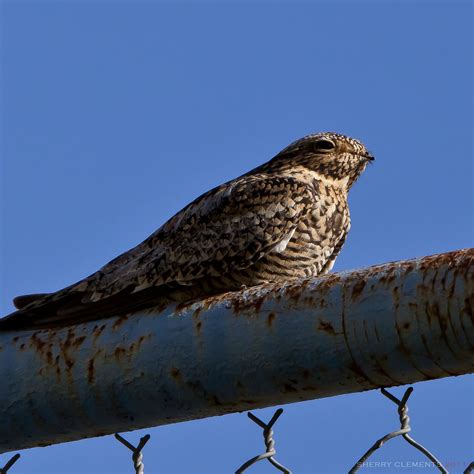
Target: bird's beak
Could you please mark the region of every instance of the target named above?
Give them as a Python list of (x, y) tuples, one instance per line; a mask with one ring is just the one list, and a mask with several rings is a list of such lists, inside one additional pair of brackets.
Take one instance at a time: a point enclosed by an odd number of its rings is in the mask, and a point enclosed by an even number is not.
[(368, 160), (366, 161), (371, 161), (371, 162), (375, 160), (375, 157), (369, 152), (366, 153), (368, 154), (362, 155)]

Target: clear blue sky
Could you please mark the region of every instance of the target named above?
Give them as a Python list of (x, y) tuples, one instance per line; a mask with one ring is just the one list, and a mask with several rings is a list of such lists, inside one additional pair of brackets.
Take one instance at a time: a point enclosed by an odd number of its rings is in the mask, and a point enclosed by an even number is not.
[[(364, 141), (377, 159), (350, 193), (353, 227), (335, 270), (442, 252), (472, 245), (473, 229), (472, 2), (335, 2), (185, 3), (93, 1), (1, 1), (2, 59), (2, 314), (11, 310), (11, 298), (18, 294), (56, 290), (91, 273), (113, 257), (142, 240), (189, 201), (211, 187), (232, 178), (267, 160), (291, 141), (310, 132), (331, 130), (349, 134)], [(395, 407), (376, 391), (286, 406), (276, 429), (278, 458), (296, 473), (345, 473), (375, 439), (398, 426)], [(243, 413), (127, 434), (134, 442), (146, 431), (153, 437), (145, 449), (146, 473), (227, 473), (262, 449), (261, 432)], [(464, 377), (417, 384), (410, 405), (413, 434), (444, 461), (459, 463), (451, 472), (461, 472), (473, 452), (473, 378)], [(129, 451), (108, 437), (25, 451), (10, 473), (132, 473)], [(395, 439), (373, 458), (380, 461), (414, 461), (424, 459), (401, 441)], [(249, 472), (270, 473), (274, 469), (265, 462)], [(269, 419), (272, 409), (258, 411), (260, 417)], [(0, 466), (9, 457), (0, 456)], [(405, 468), (404, 473), (421, 471)]]

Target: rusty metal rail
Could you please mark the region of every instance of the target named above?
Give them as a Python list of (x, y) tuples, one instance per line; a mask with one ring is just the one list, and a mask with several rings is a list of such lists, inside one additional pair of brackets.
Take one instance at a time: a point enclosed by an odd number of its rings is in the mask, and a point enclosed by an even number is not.
[(387, 264), (284, 285), (266, 285), (207, 299), (187, 306), (144, 312), (127, 317), (103, 320), (60, 329), (0, 333), (0, 452), (15, 450), (269, 406), (474, 372), (474, 334), (472, 317), (474, 248), (418, 259)]

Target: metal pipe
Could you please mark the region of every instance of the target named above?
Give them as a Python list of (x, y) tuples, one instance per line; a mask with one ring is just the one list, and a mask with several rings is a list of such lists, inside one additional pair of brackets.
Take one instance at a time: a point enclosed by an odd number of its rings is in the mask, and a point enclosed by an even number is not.
[(15, 450), (264, 407), (474, 372), (474, 336), (472, 314), (474, 248), (419, 259), (379, 265), (362, 270), (332, 274), (320, 278), (281, 285), (266, 285), (207, 299), (187, 306), (144, 312), (127, 317), (106, 319), (54, 330), (14, 331), (0, 333), (0, 451)]

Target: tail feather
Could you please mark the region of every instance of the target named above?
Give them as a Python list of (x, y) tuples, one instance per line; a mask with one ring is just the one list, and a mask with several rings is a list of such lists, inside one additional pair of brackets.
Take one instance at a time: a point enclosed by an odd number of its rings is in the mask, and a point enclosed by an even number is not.
[(40, 293), (36, 294), (33, 294), (21, 295), (14, 298), (13, 301), (14, 306), (18, 309), (21, 309), (30, 304), (50, 294), (48, 293)]
[[(0, 319), (0, 331), (9, 330), (20, 330), (50, 328), (73, 325), (88, 321), (101, 319), (113, 316), (119, 316), (144, 309), (158, 307), (163, 308), (176, 301), (169, 288), (161, 287), (148, 289), (132, 295), (129, 290), (97, 302), (83, 303), (87, 293), (81, 292), (74, 292), (65, 294), (58, 297), (46, 297), (42, 303), (39, 299), (42, 295), (27, 295), (20, 297), (16, 311)], [(38, 299), (38, 304), (28, 305)]]

